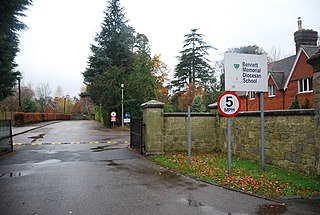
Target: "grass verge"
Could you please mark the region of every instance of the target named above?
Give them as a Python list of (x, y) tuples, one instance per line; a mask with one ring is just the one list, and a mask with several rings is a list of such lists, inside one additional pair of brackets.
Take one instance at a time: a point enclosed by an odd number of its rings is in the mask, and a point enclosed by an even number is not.
[(316, 195), (320, 195), (320, 179), (315, 177), (292, 171), (268, 165), (267, 164), (265, 174), (261, 175), (261, 168), (259, 163), (257, 162), (233, 158), (232, 169), (232, 176), (228, 176), (227, 171), (227, 155), (209, 153), (203, 154), (192, 154), (192, 161), (190, 165), (187, 163), (188, 155), (185, 153), (180, 153), (178, 154), (170, 154), (151, 156), (150, 159), (157, 163), (170, 169), (179, 171), (183, 174), (202, 180), (225, 186), (232, 188), (240, 189), (244, 191), (273, 198), (277, 198), (285, 196), (300, 196), (306, 198)]

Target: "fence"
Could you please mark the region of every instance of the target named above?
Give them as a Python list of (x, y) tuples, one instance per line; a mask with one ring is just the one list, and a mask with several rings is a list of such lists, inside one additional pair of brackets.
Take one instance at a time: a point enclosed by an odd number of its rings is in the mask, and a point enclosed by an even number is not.
[(131, 119), (130, 128), (130, 146), (134, 148), (140, 152), (142, 154), (143, 154), (145, 149), (144, 148), (142, 131), (142, 120), (140, 119)]
[(4, 111), (0, 110), (0, 120), (12, 120), (14, 115), (14, 112), (12, 111)]
[(0, 155), (4, 154), (5, 153), (12, 152), (13, 150), (12, 133), (11, 120), (0, 120)]

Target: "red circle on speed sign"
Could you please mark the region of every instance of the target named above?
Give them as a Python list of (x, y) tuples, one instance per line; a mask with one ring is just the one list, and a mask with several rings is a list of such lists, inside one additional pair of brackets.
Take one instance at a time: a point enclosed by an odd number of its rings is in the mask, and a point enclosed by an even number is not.
[(226, 92), (222, 94), (221, 94), (218, 99), (218, 109), (221, 114), (227, 117), (231, 117), (235, 116), (240, 112), (241, 106), (241, 102), (240, 98), (236, 93), (232, 92)]

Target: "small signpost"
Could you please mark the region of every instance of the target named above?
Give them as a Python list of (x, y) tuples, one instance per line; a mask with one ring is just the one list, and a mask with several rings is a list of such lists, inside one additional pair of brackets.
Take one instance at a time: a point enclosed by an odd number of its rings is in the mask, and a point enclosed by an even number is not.
[(228, 143), (227, 147), (228, 159), (228, 175), (231, 176), (232, 174), (232, 160), (231, 139), (231, 118), (229, 117), (233, 117), (236, 116), (239, 112), (241, 108), (241, 102), (240, 98), (236, 93), (232, 92), (226, 92), (222, 94), (221, 94), (218, 99), (218, 109), (221, 114), (227, 117), (227, 127)]
[(124, 123), (130, 123), (130, 112), (126, 112), (124, 118)]
[(114, 123), (115, 123), (117, 119), (116, 118), (116, 112), (114, 111), (112, 111), (110, 115), (110, 120), (113, 124), (113, 128), (114, 127)]

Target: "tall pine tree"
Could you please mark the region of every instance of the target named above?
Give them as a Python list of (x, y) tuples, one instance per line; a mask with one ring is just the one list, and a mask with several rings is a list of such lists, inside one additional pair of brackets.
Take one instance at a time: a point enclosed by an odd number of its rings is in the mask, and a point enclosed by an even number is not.
[(181, 54), (178, 58), (179, 62), (175, 69), (174, 78), (172, 82), (173, 87), (182, 88), (192, 83), (198, 84), (206, 88), (211, 85), (215, 81), (213, 68), (210, 66), (210, 62), (207, 58), (208, 54), (208, 50), (214, 48), (208, 44), (203, 40), (204, 35), (198, 33), (198, 29), (192, 29), (190, 34), (186, 34), (182, 51), (180, 52)]
[(90, 85), (98, 74), (102, 75), (101, 74), (107, 70), (113, 67), (123, 67), (126, 69), (130, 68), (130, 64), (131, 50), (133, 49), (134, 41), (134, 29), (128, 25), (125, 16), (124, 8), (120, 4), (120, 0), (111, 0), (109, 4), (106, 9), (105, 16), (104, 20), (101, 26), (101, 31), (95, 38), (95, 44), (91, 44), (91, 51), (92, 53), (88, 61), (88, 66), (86, 70), (83, 74), (85, 82)]
[(95, 37), (95, 44), (91, 45), (91, 55), (88, 61), (88, 66), (86, 70), (83, 74), (85, 82), (87, 86), (87, 90), (86, 94), (91, 98), (94, 103), (100, 106), (99, 110), (101, 110), (104, 123), (108, 125), (110, 112), (115, 110), (118, 114), (118, 119), (121, 119), (121, 84), (124, 84), (124, 100), (125, 112), (128, 111), (132, 112), (132, 116), (136, 117), (141, 115), (140, 106), (142, 102), (154, 97), (155, 86), (152, 74), (152, 63), (150, 55), (150, 50), (148, 40), (146, 36), (142, 34), (135, 35), (134, 29), (128, 25), (125, 15), (124, 8), (121, 7), (119, 0), (111, 0), (106, 8), (105, 17), (101, 27), (101, 32)]
[(14, 71), (15, 67), (17, 66), (14, 60), (19, 49), (18, 47), (19, 43), (18, 32), (27, 28), (27, 26), (20, 21), (19, 22), (19, 18), (26, 15), (23, 13), (32, 2), (32, 0), (0, 0), (0, 90), (0, 101), (13, 94), (13, 88), (15, 85), (17, 78), (20, 73)]

